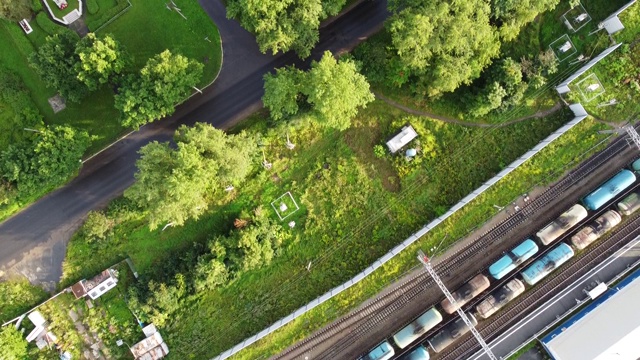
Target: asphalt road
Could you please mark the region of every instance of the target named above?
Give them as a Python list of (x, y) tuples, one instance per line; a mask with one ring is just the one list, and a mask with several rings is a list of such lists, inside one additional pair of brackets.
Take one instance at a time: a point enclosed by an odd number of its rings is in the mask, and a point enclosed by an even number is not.
[(261, 54), (253, 36), (240, 27), (237, 22), (226, 19), (225, 8), (220, 0), (198, 0), (202, 6), (219, 28), (223, 43), (224, 56), (222, 70), (216, 82), (201, 94), (194, 96), (177, 108), (173, 116), (143, 127), (86, 162), (77, 178), (0, 224), (0, 277), (15, 273), (24, 274), (31, 282), (43, 284), (46, 288), (53, 289), (61, 275), (67, 242), (80, 225), (88, 212), (105, 206), (111, 200), (121, 195), (125, 189), (133, 183), (138, 149), (151, 141), (169, 141), (178, 125), (198, 122), (207, 122), (219, 128), (228, 128), (262, 106), (260, 99), (263, 94), (263, 75), (277, 68), (292, 64), (305, 69), (311, 60), (319, 59), (326, 49), (336, 53), (347, 51), (380, 29), (387, 16), (386, 0), (366, 0), (338, 18), (323, 26), (318, 44), (309, 59), (302, 61), (291, 52), (274, 56)]

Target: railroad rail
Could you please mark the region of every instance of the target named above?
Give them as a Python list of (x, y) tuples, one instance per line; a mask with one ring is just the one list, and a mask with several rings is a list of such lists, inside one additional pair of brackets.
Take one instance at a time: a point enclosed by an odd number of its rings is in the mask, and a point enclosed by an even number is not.
[[(338, 358), (340, 353), (354, 342), (363, 337), (372, 329), (396, 311), (409, 303), (423, 291), (435, 284), (429, 275), (425, 273), (419, 273), (406, 280), (389, 292), (375, 299), (368, 305), (352, 312), (275, 356), (271, 359), (285, 359), (302, 358), (322, 343), (338, 336), (348, 330), (347, 336), (343, 336), (326, 352), (320, 355), (317, 359), (333, 359)], [(603, 150), (587, 159), (563, 178), (503, 221), (485, 232), (466, 246), (445, 258), (439, 259), (435, 267), (436, 271), (441, 274), (448, 274), (465, 262), (469, 257), (505, 235), (554, 200), (608, 161), (628, 148), (628, 143), (624, 137), (618, 137)]]
[[(557, 290), (567, 287), (578, 279), (591, 269), (591, 266), (602, 262), (613, 253), (640, 234), (640, 214), (635, 214), (617, 230), (609, 236), (586, 248), (575, 258), (563, 267), (562, 271), (553, 273), (531, 290), (526, 292), (508, 305), (500, 312), (500, 316), (494, 317), (482, 322), (476, 327), (485, 339), (492, 339), (514, 324), (529, 312), (543, 304), (554, 296)], [(466, 336), (447, 352), (433, 358), (440, 360), (466, 359), (470, 357), (480, 349), (474, 338)]]

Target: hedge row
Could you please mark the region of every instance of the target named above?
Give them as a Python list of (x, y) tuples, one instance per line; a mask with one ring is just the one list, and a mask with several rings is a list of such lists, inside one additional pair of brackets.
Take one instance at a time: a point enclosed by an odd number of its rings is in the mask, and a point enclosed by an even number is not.
[(49, 35), (53, 35), (61, 31), (62, 27), (53, 22), (45, 12), (41, 10), (36, 16), (36, 22), (39, 26), (45, 32)]
[(117, 0), (117, 5), (103, 12), (100, 17), (91, 20), (86, 23), (90, 31), (94, 32), (99, 28), (105, 24), (118, 14), (129, 6), (129, 2), (125, 0)]
[(43, 7), (42, 0), (32, 0), (32, 9), (34, 13), (37, 13), (43, 10)]
[(99, 10), (100, 8), (98, 3), (97, 0), (86, 0), (87, 9), (90, 14), (96, 14)]

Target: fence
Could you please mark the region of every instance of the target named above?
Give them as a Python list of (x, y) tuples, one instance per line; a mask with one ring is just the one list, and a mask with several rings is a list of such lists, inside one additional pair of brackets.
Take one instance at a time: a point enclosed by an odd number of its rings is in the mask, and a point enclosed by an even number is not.
[(533, 148), (509, 165), (499, 173), (461, 200), (451, 208), (443, 215), (435, 219), (377, 260), (370, 266), (346, 282), (334, 288), (266, 328), (217, 356), (213, 360), (224, 360), (268, 335), (314, 308), (354, 285), (379, 268), (409, 246), (440, 224), (503, 178), (513, 171), (552, 142), (586, 118), (588, 114), (581, 104), (574, 104), (569, 106), (575, 117), (569, 122), (543, 140)]

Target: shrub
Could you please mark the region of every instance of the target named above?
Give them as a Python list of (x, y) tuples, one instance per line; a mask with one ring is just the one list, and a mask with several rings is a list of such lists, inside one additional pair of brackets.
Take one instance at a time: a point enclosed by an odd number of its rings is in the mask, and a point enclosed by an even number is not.
[(105, 239), (115, 224), (115, 221), (109, 218), (104, 214), (102, 212), (90, 211), (85, 222), (83, 226), (83, 230), (84, 234), (90, 242), (97, 239), (101, 240)]
[(97, 0), (87, 0), (86, 3), (88, 12), (91, 14), (96, 14), (99, 10), (100, 8), (98, 2), (97, 4)]
[(31, 6), (34, 13), (37, 13), (43, 11), (43, 5), (41, 0), (32, 0), (32, 6)]
[(386, 151), (383, 145), (378, 144), (373, 147), (373, 149), (374, 155), (378, 158), (384, 158), (386, 154)]

